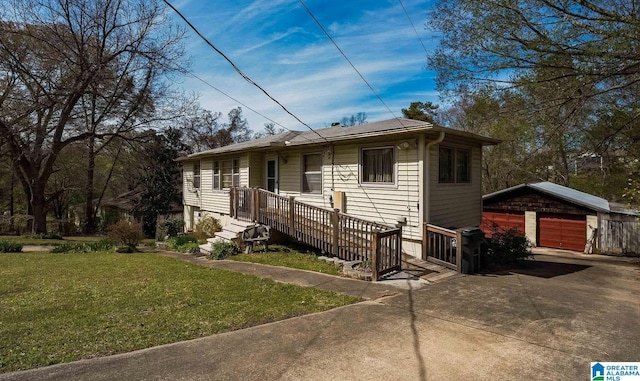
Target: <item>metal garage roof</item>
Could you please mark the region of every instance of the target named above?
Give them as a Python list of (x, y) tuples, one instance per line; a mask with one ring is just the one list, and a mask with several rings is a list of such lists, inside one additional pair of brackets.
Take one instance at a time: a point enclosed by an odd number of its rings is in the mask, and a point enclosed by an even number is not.
[(483, 200), (491, 199), (491, 198), (525, 188), (529, 188), (561, 199), (599, 212), (611, 212), (610, 206), (608, 201), (602, 198), (573, 189), (550, 182), (537, 182), (533, 183), (523, 184), (502, 190), (483, 196)]

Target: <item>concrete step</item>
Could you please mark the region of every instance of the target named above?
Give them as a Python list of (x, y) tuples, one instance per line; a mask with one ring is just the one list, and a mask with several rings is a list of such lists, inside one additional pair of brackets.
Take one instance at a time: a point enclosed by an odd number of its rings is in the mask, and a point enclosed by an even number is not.
[(238, 233), (242, 233), (244, 231), (249, 227), (255, 226), (253, 225), (255, 224), (251, 224), (248, 226), (241, 225), (235, 224), (227, 224), (229, 225), (225, 225), (222, 229), (223, 231), (227, 231), (238, 234)]
[(225, 227), (230, 226), (236, 226), (245, 229), (248, 227), (254, 226), (254, 223), (249, 221), (243, 221), (235, 219), (231, 219), (225, 226)]
[(211, 253), (211, 245), (212, 244), (209, 243), (205, 244), (199, 245), (200, 251), (201, 254), (208, 255)]
[(212, 244), (219, 241), (225, 240), (225, 239), (218, 237), (213, 237), (211, 238), (207, 238), (207, 242), (210, 244)]
[(223, 231), (217, 232), (215, 233), (215, 237), (219, 237), (226, 240), (236, 240), (238, 237), (238, 235), (239, 234), (224, 230)]

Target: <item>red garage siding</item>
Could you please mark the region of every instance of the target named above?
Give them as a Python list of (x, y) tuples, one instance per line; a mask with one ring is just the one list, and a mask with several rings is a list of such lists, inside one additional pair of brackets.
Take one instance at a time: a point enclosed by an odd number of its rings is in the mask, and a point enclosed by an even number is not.
[(524, 212), (498, 212), (484, 211), (483, 214), (481, 228), (485, 234), (485, 236), (489, 238), (492, 236), (494, 224), (497, 225), (500, 231), (506, 231), (512, 228), (517, 228), (519, 232), (525, 234), (525, 219)]
[(579, 251), (583, 251), (586, 243), (586, 220), (585, 216), (568, 215), (558, 214), (538, 214), (538, 246)]

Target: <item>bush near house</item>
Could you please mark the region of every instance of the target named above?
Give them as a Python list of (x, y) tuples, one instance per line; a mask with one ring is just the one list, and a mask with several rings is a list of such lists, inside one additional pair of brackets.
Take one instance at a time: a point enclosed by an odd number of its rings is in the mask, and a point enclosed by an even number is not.
[(205, 216), (199, 220), (195, 227), (194, 235), (197, 239), (204, 240), (214, 236), (216, 232), (222, 231), (222, 227), (219, 220), (211, 216)]
[(109, 251), (113, 250), (114, 246), (112, 242), (105, 240), (101, 240), (103, 241), (94, 242), (58, 245), (51, 250), (51, 253), (85, 253), (102, 252)]
[(492, 233), (492, 237), (489, 241), (487, 255), (488, 262), (492, 264), (502, 265), (517, 264), (518, 262), (531, 256), (531, 245), (526, 236), (517, 230), (517, 228), (512, 228), (506, 231), (502, 231), (497, 229)]
[(131, 223), (125, 220), (122, 220), (110, 226), (108, 233), (108, 239), (117, 245), (123, 245), (133, 249), (141, 242), (144, 237), (141, 224), (137, 223)]

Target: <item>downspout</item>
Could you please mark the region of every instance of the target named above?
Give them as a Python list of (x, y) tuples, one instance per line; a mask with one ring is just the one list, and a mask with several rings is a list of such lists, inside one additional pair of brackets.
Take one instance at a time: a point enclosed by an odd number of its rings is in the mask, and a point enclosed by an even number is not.
[(421, 218), (421, 222), (429, 222), (430, 218), (430, 192), (431, 180), (430, 161), (430, 150), (433, 145), (441, 143), (445, 137), (445, 132), (441, 131), (437, 139), (426, 144), (423, 155), (422, 156), (424, 164), (424, 172), (423, 170), (424, 177), (421, 182), (423, 189), (423, 193), (424, 197), (421, 197), (421, 201), (423, 202), (424, 206), (422, 209)]

